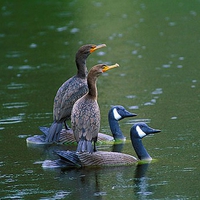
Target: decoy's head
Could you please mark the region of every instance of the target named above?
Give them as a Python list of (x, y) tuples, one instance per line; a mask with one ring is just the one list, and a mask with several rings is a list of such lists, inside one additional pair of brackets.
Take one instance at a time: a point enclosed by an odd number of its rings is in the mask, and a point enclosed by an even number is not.
[(109, 65), (103, 64), (99, 64), (94, 66), (90, 69), (89, 74), (93, 76), (93, 77), (97, 77), (103, 73), (109, 70), (120, 66), (116, 63), (116, 64), (108, 66)]
[(116, 106), (113, 106), (110, 110), (108, 114), (109, 118), (112, 118), (116, 120), (117, 121), (118, 121), (127, 117), (133, 117), (138, 115), (134, 113), (132, 113), (126, 110), (123, 106), (119, 105), (114, 105)]
[(131, 138), (139, 138), (141, 139), (147, 135), (161, 132), (162, 131), (158, 129), (154, 129), (148, 126), (146, 123), (142, 122), (137, 122), (139, 123), (135, 123), (132, 127), (130, 131)]
[(76, 55), (76, 58), (81, 58), (85, 59), (92, 53), (98, 49), (105, 47), (107, 46), (104, 44), (97, 45), (91, 44), (86, 44), (88, 45), (84, 45), (80, 47)]

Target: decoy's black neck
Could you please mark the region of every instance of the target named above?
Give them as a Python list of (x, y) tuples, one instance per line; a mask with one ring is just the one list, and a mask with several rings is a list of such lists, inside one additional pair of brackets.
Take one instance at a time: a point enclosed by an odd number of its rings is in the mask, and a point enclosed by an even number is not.
[(82, 78), (86, 78), (88, 73), (88, 71), (86, 66), (86, 62), (87, 56), (86, 58), (82, 57), (77, 53), (76, 56), (76, 61), (77, 71), (78, 69), (77, 73), (77, 77), (78, 76)]
[(125, 139), (125, 137), (122, 132), (121, 130), (118, 122), (114, 117), (112, 113), (113, 112), (109, 112), (108, 119), (111, 131), (115, 140), (121, 140)]
[(150, 160), (152, 159), (151, 156), (150, 156), (145, 148), (142, 143), (142, 139), (140, 138), (136, 138), (131, 136), (131, 138), (132, 144), (139, 159), (142, 160)]

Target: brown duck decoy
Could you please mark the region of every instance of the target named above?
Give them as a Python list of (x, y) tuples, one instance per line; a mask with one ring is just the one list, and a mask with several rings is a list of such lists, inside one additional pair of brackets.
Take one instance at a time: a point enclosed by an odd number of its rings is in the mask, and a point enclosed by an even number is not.
[(105, 44), (98, 45), (88, 44), (79, 48), (78, 52), (76, 54), (75, 63), (76, 61), (77, 70), (77, 74), (69, 79), (65, 82), (62, 85), (58, 90), (56, 95), (54, 99), (53, 112), (53, 122), (49, 129), (40, 129), (43, 130), (48, 130), (48, 133), (45, 133), (46, 137), (45, 138), (45, 142), (47, 143), (58, 142), (60, 134), (60, 130), (61, 132), (63, 125), (63, 121), (67, 130), (69, 128), (66, 124), (66, 120), (70, 119), (71, 113), (71, 112), (73, 105), (76, 101), (77, 100), (88, 92), (87, 79), (87, 73), (86, 60), (88, 56), (96, 50), (106, 46)]
[(134, 149), (136, 153), (139, 160), (135, 157), (134, 156), (122, 153), (114, 152), (99, 151), (95, 152), (92, 154), (86, 152), (82, 153), (71, 151), (56, 151), (56, 154), (61, 158), (59, 159), (54, 161), (48, 160), (44, 161), (42, 165), (43, 168), (69, 167), (84, 167), (91, 166), (95, 167), (102, 166), (116, 166), (131, 165), (137, 162), (149, 162), (153, 159), (151, 157), (145, 148), (142, 143), (142, 138), (150, 134), (152, 134), (160, 132), (160, 130), (149, 127), (146, 123), (142, 122), (138, 122), (133, 125), (130, 131), (130, 136), (132, 143)]
[[(123, 106), (119, 105), (114, 105), (116, 106), (112, 106), (108, 113), (108, 120), (110, 127), (112, 135), (112, 136), (106, 134), (100, 133), (98, 133), (98, 137), (97, 142), (104, 143), (108, 142), (121, 140), (125, 141), (126, 139), (126, 138), (123, 134), (120, 128), (118, 120), (119, 121), (128, 117), (132, 117), (137, 116), (137, 114), (127, 111)], [(76, 142), (75, 138), (74, 137), (73, 130), (71, 129), (69, 130), (63, 129), (60, 135), (59, 143), (72, 143)], [(67, 135), (66, 132), (66, 131), (68, 131)]]
[[(126, 138), (123, 134), (120, 128), (118, 120), (119, 121), (128, 117), (133, 117), (137, 115), (128, 111), (122, 106), (120, 105), (114, 105), (116, 106), (112, 106), (108, 113), (108, 119), (112, 135), (112, 136), (106, 134), (100, 133), (98, 133), (98, 138), (97, 142), (99, 143), (103, 143), (115, 141), (120, 140), (126, 140)], [(61, 144), (65, 143), (66, 144), (76, 143), (72, 129), (66, 130), (67, 129), (62, 129), (62, 130), (60, 133), (60, 137), (58, 143)], [(33, 135), (35, 136), (28, 137), (26, 140), (28, 144), (36, 144), (34, 145), (40, 144), (44, 144), (44, 139), (41, 139), (41, 135)], [(48, 127), (43, 127), (46, 128)], [(47, 132), (49, 131), (44, 131)]]
[[(72, 128), (74, 135), (75, 138), (78, 143), (77, 152), (88, 152), (93, 153), (91, 152), (96, 151), (96, 147), (95, 144), (97, 140), (100, 127), (100, 113), (99, 106), (97, 102), (97, 91), (96, 82), (98, 78), (98, 76), (102, 74), (102, 73), (114, 68), (118, 67), (119, 65), (117, 64), (109, 66), (104, 64), (98, 64), (91, 68), (88, 74), (87, 81), (89, 92), (85, 95), (76, 101), (72, 109), (71, 118), (71, 122)], [(94, 148), (92, 148), (92, 140), (94, 143)]]

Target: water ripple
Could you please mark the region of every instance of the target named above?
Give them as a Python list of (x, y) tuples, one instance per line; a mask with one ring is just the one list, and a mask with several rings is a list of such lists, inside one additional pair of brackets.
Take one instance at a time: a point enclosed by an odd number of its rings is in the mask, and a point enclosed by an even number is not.
[(128, 120), (126, 124), (134, 124), (138, 122), (141, 122), (150, 123), (151, 119), (131, 119), (133, 120)]
[(2, 119), (0, 120), (0, 124), (13, 124), (22, 122), (23, 116), (21, 115), (17, 116), (15, 116), (8, 118)]
[(16, 58), (21, 57), (23, 53), (19, 51), (11, 51), (7, 53), (6, 56), (8, 58)]
[(163, 93), (162, 88), (157, 88), (151, 93), (153, 94), (157, 94), (155, 95), (159, 94), (162, 94)]
[(139, 106), (135, 105), (133, 106), (129, 106), (129, 109), (134, 110), (140, 109), (139, 108)]
[(28, 102), (11, 102), (9, 103), (4, 103), (3, 106), (4, 107), (8, 109), (16, 108), (20, 108), (28, 106)]
[(27, 85), (25, 84), (18, 84), (13, 82), (8, 85), (7, 86), (8, 89), (21, 89), (25, 87)]
[(18, 68), (21, 70), (27, 70), (32, 69), (34, 68), (29, 65), (23, 65)]

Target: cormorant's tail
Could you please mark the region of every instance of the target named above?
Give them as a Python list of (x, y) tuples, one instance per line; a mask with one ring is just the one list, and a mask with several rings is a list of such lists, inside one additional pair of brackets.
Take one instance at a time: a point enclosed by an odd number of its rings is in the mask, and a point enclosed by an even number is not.
[(40, 131), (46, 136), (48, 135), (49, 129), (48, 127), (39, 127)]
[(92, 142), (90, 141), (84, 140), (86, 139), (81, 139), (78, 143), (77, 152), (86, 152), (93, 153), (93, 151)]
[(78, 155), (75, 151), (55, 151), (58, 156), (59, 156), (62, 161), (66, 163), (67, 166), (70, 166), (81, 167), (81, 162)]
[(50, 127), (48, 131), (48, 135), (47, 133), (45, 141), (48, 142), (57, 142), (59, 141), (60, 133), (62, 129), (63, 123), (61, 122), (56, 122), (54, 121)]

